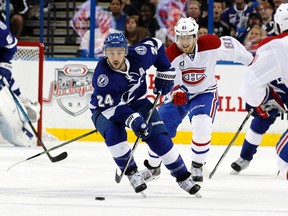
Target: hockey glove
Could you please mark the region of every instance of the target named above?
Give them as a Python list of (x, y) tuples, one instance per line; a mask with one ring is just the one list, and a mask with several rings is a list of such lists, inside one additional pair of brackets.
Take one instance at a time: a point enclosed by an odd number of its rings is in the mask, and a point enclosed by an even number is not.
[(175, 71), (169, 71), (167, 72), (157, 72), (156, 77), (154, 83), (154, 87), (153, 92), (154, 94), (158, 94), (161, 90), (163, 96), (169, 93), (173, 87), (174, 83), (174, 78), (175, 80), (176, 75)]
[(136, 136), (148, 136), (150, 127), (149, 126), (144, 120), (141, 114), (137, 112), (132, 114), (126, 119), (125, 124), (127, 127), (131, 128)]
[(173, 90), (172, 91), (171, 93), (170, 91), (170, 96), (172, 99), (174, 105), (176, 106), (180, 106), (186, 104), (187, 104), (188, 100), (189, 100), (189, 96), (188, 89), (183, 85), (179, 85), (175, 86)]
[(286, 107), (285, 106), (282, 101), (281, 96), (277, 93), (276, 93), (274, 89), (270, 87), (267, 87), (267, 90), (266, 95), (263, 101), (260, 106), (256, 107), (251, 107), (251, 106), (247, 104), (246, 107), (247, 110), (251, 108), (253, 108), (255, 113), (259, 116), (263, 118), (275, 118), (280, 115), (279, 112), (283, 112), (286, 113), (287, 111)]

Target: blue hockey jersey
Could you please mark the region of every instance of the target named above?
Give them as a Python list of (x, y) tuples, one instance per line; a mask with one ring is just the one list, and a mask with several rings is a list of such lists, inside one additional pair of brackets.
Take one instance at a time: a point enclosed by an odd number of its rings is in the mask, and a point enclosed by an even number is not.
[(146, 95), (147, 91), (146, 72), (153, 64), (156, 68), (158, 73), (172, 72), (175, 70), (171, 65), (166, 55), (162, 42), (155, 38), (147, 38), (140, 43), (134, 46), (128, 47), (128, 54), (126, 57), (125, 62), (127, 66), (127, 71), (113, 70), (109, 65), (106, 58), (101, 59), (98, 63), (95, 69), (92, 81), (94, 91), (91, 97), (90, 108), (92, 112), (100, 112), (108, 119), (115, 121), (124, 122), (128, 116), (135, 112), (133, 109), (143, 105), (143, 103), (147, 102)]
[(0, 21), (0, 63), (5, 62), (5, 63), (9, 63), (17, 50), (17, 39), (12, 35), (7, 27), (4, 23)]

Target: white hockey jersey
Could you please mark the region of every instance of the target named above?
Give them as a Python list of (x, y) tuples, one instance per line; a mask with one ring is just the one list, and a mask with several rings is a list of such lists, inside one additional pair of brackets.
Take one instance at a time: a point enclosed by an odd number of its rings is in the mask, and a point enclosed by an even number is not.
[(282, 81), (288, 88), (288, 72), (287, 68), (288, 58), (288, 32), (281, 34), (277, 36), (273, 36), (265, 39), (261, 42), (257, 51), (254, 62), (248, 68), (245, 75), (244, 80), (241, 91), (242, 96), (245, 101), (251, 106), (256, 107), (260, 105), (265, 97), (267, 84), (274, 80)]
[(217, 87), (217, 81), (215, 77), (215, 68), (217, 61), (231, 61), (241, 63), (245, 65), (249, 65), (252, 62), (253, 58), (252, 54), (246, 50), (244, 46), (235, 39), (229, 36), (225, 36), (220, 38), (214, 35), (204, 35), (199, 37), (197, 41), (196, 46), (194, 53), (190, 54), (185, 54), (177, 47), (176, 43), (171, 44), (166, 50), (166, 53), (172, 65), (176, 68), (177, 74), (175, 81), (175, 85), (185, 85), (188, 90), (190, 94), (205, 92), (211, 92), (216, 91)]

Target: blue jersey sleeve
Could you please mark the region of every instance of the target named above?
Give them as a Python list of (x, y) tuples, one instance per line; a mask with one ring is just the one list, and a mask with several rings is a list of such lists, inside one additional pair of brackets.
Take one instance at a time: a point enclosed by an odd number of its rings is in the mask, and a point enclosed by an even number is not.
[(7, 27), (4, 23), (0, 21), (0, 36), (1, 34), (0, 41), (0, 62), (4, 62), (9, 63), (17, 50), (17, 39), (12, 35)]
[[(145, 45), (147, 51), (143, 56), (144, 61), (143, 64), (148, 63), (149, 65), (147, 66), (155, 66), (156, 70), (160, 72), (173, 71), (174, 71), (166, 54), (165, 49), (163, 44), (159, 39), (155, 38), (146, 38), (148, 39), (144, 39), (140, 44)], [(138, 50), (139, 44), (138, 46), (136, 45), (134, 49), (135, 49), (137, 53), (141, 54)]]

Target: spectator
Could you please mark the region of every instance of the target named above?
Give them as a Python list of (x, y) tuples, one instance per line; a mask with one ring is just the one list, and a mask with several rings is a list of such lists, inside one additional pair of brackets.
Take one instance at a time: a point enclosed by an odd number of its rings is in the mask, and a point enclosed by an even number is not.
[(123, 13), (127, 15), (128, 16), (139, 16), (139, 11), (137, 7), (133, 4), (132, 4), (130, 0), (122, 0), (122, 7)]
[(144, 38), (149, 37), (149, 30), (143, 27), (139, 27), (137, 23), (138, 23), (138, 21), (137, 17), (133, 16), (132, 16), (128, 18), (126, 22), (126, 27), (124, 31), (124, 34), (128, 42), (128, 45), (131, 46), (136, 44), (143, 40)]
[[(27, 3), (26, 0), (10, 0), (10, 2), (12, 6), (10, 13), (10, 30), (13, 35), (19, 40), (19, 39), (22, 34), (24, 27), (24, 21), (28, 19), (29, 18), (28, 14), (28, 10), (29, 8)], [(2, 11), (0, 7), (0, 14), (1, 12), (0, 21), (1, 19), (4, 23), (6, 19), (5, 10)]]
[(198, 35), (200, 38), (200, 36), (208, 34), (208, 30), (206, 26), (201, 26), (198, 31)]
[(244, 44), (244, 42), (245, 38), (250, 30), (254, 25), (258, 25), (262, 26), (262, 21), (261, 16), (257, 13), (253, 13), (249, 14), (247, 23), (247, 27), (243, 32), (239, 33), (237, 38), (240, 43)]
[(263, 2), (259, 4), (258, 9), (260, 15), (262, 19), (262, 23), (263, 23), (262, 27), (266, 32), (268, 36), (276, 35), (275, 32), (276, 26), (275, 28), (275, 23), (273, 19), (273, 8), (270, 3), (266, 2)]
[[(214, 3), (214, 13), (213, 24), (214, 28), (213, 33), (219, 37), (224, 36), (228, 36), (233, 35), (232, 32), (233, 31), (234, 33), (234, 29), (233, 29), (226, 23), (221, 19), (221, 17), (223, 10), (223, 5), (221, 1), (219, 0), (215, 0)], [(200, 25), (200, 26), (208, 28), (208, 17), (204, 17), (201, 22)]]
[(189, 1), (188, 4), (186, 12), (187, 16), (187, 17), (191, 17), (195, 19), (197, 23), (200, 23), (201, 19), (201, 6), (199, 2), (195, 0), (196, 1), (192, 0), (194, 1)]
[(139, 12), (140, 10), (140, 9), (143, 3), (143, 0), (130, 0), (131, 4), (135, 6), (136, 7)]
[(250, 30), (247, 35), (244, 41), (244, 45), (246, 49), (254, 55), (255, 55), (257, 49), (260, 41), (267, 36), (266, 31), (263, 29), (262, 29), (260, 25), (254, 25)]
[(125, 25), (127, 17), (127, 15), (123, 13), (122, 6), (122, 1), (120, 0), (111, 0), (110, 2), (109, 9), (111, 12), (115, 22), (115, 29), (122, 32), (125, 30)]
[(148, 2), (143, 4), (142, 5), (140, 9), (139, 25), (148, 29), (151, 37), (155, 37), (156, 31), (160, 29), (160, 27), (156, 18), (155, 19), (156, 7), (154, 4)]
[(234, 0), (234, 4), (228, 8), (226, 8), (222, 14), (222, 20), (232, 26), (236, 31), (236, 39), (240, 41), (239, 38), (240, 34), (244, 32), (247, 27), (247, 22), (249, 14), (253, 12), (257, 12), (255, 8), (257, 4), (252, 4), (252, 6), (249, 6), (246, 2), (245, 4), (245, 0)]

